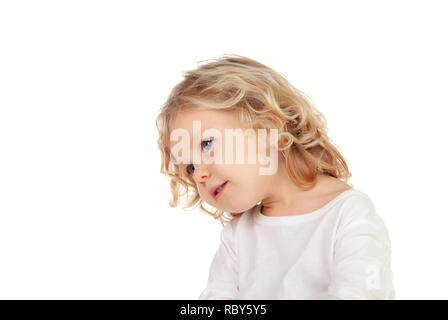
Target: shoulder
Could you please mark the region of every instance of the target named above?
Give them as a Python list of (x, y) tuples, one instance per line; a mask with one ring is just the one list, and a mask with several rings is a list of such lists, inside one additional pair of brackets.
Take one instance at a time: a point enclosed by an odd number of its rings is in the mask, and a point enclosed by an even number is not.
[(372, 199), (365, 193), (357, 189), (352, 189), (346, 193), (345, 196), (341, 200), (338, 207), (338, 216), (336, 228), (338, 234), (344, 234), (351, 231), (362, 230), (366, 231), (367, 229), (371, 232), (382, 234), (386, 237), (388, 237), (388, 232), (385, 223), (377, 211)]
[(367, 194), (360, 190), (353, 188), (344, 192), (339, 199), (337, 208), (339, 213), (339, 218), (347, 222), (351, 221), (355, 219), (360, 219), (364, 218), (368, 216), (372, 216), (376, 214), (376, 209), (371, 198)]
[(360, 209), (362, 208), (374, 210), (375, 208), (372, 200), (367, 194), (362, 191), (358, 189), (353, 188), (348, 190), (344, 191), (344, 196), (341, 202), (341, 207), (347, 209), (353, 208)]
[(346, 195), (343, 198), (340, 205), (341, 213), (346, 219), (352, 219), (376, 215), (376, 209), (374, 204), (371, 198), (367, 194), (360, 190), (356, 189), (351, 189), (346, 191)]

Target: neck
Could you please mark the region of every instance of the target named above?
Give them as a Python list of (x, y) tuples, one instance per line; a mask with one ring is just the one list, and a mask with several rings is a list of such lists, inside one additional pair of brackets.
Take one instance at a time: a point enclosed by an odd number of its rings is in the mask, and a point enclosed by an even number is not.
[(318, 183), (320, 183), (323, 178), (323, 174), (319, 174), (313, 188), (307, 191), (301, 190), (289, 177), (283, 162), (280, 162), (277, 174), (273, 176), (271, 185), (268, 189), (270, 193), (265, 196), (261, 202), (261, 213), (268, 216), (280, 216), (285, 215), (285, 213), (297, 211), (303, 203), (308, 201), (316, 196), (318, 191), (316, 187)]

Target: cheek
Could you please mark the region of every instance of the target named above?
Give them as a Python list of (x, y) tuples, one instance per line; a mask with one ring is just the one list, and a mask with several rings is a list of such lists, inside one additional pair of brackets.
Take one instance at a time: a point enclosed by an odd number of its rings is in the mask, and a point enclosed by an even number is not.
[(207, 190), (206, 192), (205, 187), (200, 186), (202, 187), (197, 186), (199, 195), (200, 196), (202, 200), (206, 201), (210, 200), (210, 195), (208, 195)]
[(260, 168), (261, 167), (255, 164), (253, 165), (244, 165), (239, 168), (238, 175), (239, 179), (247, 183), (251, 184), (255, 183), (259, 183), (264, 180), (263, 179), (264, 176), (260, 175), (259, 170)]

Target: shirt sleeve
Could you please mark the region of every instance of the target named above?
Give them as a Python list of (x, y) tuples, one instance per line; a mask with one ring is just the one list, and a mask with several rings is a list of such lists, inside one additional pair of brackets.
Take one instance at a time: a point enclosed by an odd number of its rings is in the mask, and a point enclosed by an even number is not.
[(221, 232), (221, 241), (217, 251), (212, 261), (209, 272), (209, 276), (206, 288), (202, 292), (198, 299), (201, 300), (214, 300), (212, 299), (230, 300), (234, 299), (238, 292), (238, 274), (237, 251), (235, 250), (234, 227), (231, 221), (225, 225)]
[(328, 295), (334, 299), (348, 299), (352, 300), (369, 299), (395, 299), (395, 293), (392, 281), (393, 273), (390, 268), (391, 252), (391, 246), (388, 231), (382, 219), (377, 215), (374, 205), (368, 197), (349, 199), (343, 206), (343, 212), (335, 236), (330, 286), (328, 288)]

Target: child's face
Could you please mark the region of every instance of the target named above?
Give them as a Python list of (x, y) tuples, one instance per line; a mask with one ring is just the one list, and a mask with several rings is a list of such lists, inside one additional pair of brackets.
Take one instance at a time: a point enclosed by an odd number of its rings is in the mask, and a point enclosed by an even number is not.
[[(266, 195), (268, 190), (275, 188), (274, 181), (275, 174), (265, 175), (260, 174), (260, 168), (267, 168), (266, 162), (262, 165), (259, 160), (261, 152), (266, 157), (266, 150), (257, 146), (252, 154), (256, 161), (249, 162), (248, 157), (248, 137), (244, 137), (244, 148), (243, 163), (236, 162), (236, 158), (241, 155), (241, 149), (237, 148), (237, 139), (232, 137), (233, 141), (233, 148), (227, 145), (225, 129), (241, 129), (243, 133), (247, 129), (243, 127), (234, 113), (213, 110), (207, 111), (192, 110), (179, 112), (176, 116), (173, 123), (172, 132), (181, 132), (188, 133), (184, 142), (178, 136), (171, 141), (171, 149), (172, 157), (177, 161), (181, 171), (186, 175), (190, 175), (196, 184), (200, 196), (203, 201), (215, 207), (231, 213), (238, 213), (246, 211), (256, 205)], [(221, 193), (217, 196), (210, 190), (226, 182), (227, 182)], [(229, 161), (230, 158), (226, 159), (226, 152), (233, 149), (233, 159)], [(195, 150), (200, 156), (200, 161), (192, 157)], [(217, 161), (219, 152), (221, 152), (222, 162)], [(207, 159), (214, 159), (213, 163), (206, 164)], [(189, 148), (189, 152), (180, 151)], [(275, 154), (275, 162), (278, 158), (278, 154)], [(188, 148), (177, 148), (181, 145)], [(210, 129), (217, 130), (214, 134)], [(195, 128), (193, 122), (197, 120)]]

